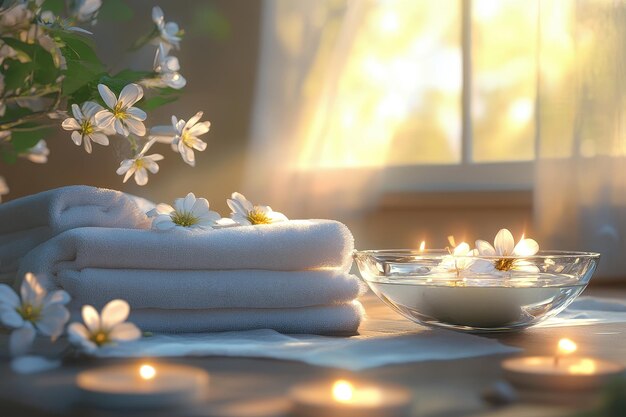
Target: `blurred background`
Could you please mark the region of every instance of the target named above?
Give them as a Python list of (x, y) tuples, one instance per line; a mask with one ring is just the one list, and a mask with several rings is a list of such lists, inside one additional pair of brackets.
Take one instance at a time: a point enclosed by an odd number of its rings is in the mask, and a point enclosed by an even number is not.
[[(238, 189), (254, 202), (268, 205), (292, 218), (330, 217), (344, 222), (352, 229), (358, 249), (416, 247), (424, 240), (427, 247), (446, 247), (450, 234), (458, 241), (490, 240), (501, 227), (537, 239), (542, 248), (600, 251), (603, 255), (597, 281), (614, 282), (626, 276), (626, 247), (626, 105), (625, 101), (626, 1), (578, 0), (258, 0), (159, 0), (167, 21), (175, 21), (187, 32), (178, 55), (187, 85), (180, 100), (149, 113), (148, 125), (167, 125), (172, 114), (187, 119), (200, 109), (212, 123), (206, 152), (196, 152), (197, 166), (192, 169), (166, 147), (152, 148), (167, 157), (145, 188), (122, 182), (115, 172), (120, 160), (119, 150), (95, 146), (91, 156), (72, 143), (68, 132), (61, 131), (46, 139), (51, 152), (47, 165), (24, 162), (0, 168), (12, 191), (6, 200), (64, 185), (83, 184), (119, 189), (157, 201), (168, 202), (190, 191), (207, 198), (222, 215), (229, 213), (224, 200)], [(128, 48), (140, 36), (150, 31), (153, 0), (128, 0), (128, 13), (115, 21), (102, 20), (92, 29), (102, 60), (121, 68), (150, 69), (154, 51), (152, 46), (130, 54)]]

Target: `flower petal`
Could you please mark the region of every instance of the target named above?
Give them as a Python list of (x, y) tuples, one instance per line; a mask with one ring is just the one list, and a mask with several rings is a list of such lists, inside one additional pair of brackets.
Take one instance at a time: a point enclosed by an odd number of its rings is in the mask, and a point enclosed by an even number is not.
[(71, 109), (73, 115), (77, 122), (78, 121), (82, 121), (84, 117), (81, 111), (81, 110), (77, 104), (72, 104)]
[(475, 244), (476, 248), (477, 249), (479, 254), (483, 256), (495, 256), (496, 252), (492, 245), (488, 242), (483, 240), (476, 240)]
[(22, 327), (25, 323), (21, 315), (17, 312), (15, 308), (7, 306), (2, 306), (0, 309), (0, 322), (6, 326), (12, 328), (18, 328)]
[(494, 240), (494, 246), (497, 255), (504, 256), (512, 255), (515, 244), (514, 237), (508, 229), (501, 229), (497, 234)]
[(50, 293), (44, 298), (43, 302), (44, 306), (55, 304), (59, 304), (64, 305), (68, 303), (71, 299), (70, 295), (66, 291), (62, 290), (57, 290)]
[(136, 107), (130, 107), (125, 111), (135, 119), (140, 121), (144, 121), (147, 117), (147, 116), (146, 112)]
[(62, 123), (61, 125), (64, 130), (68, 130), (68, 131), (81, 129), (81, 126), (77, 120), (73, 118), (66, 118)]
[(0, 306), (6, 306), (15, 309), (20, 305), (20, 301), (18, 296), (13, 289), (6, 284), (0, 284)]
[(88, 330), (92, 333), (97, 332), (101, 327), (101, 321), (100, 316), (97, 311), (93, 306), (89, 305), (84, 305), (82, 308), (82, 317), (85, 324)]
[(136, 184), (142, 186), (148, 183), (148, 176), (147, 171), (145, 168), (141, 167), (142, 168), (138, 168), (135, 172), (135, 180)]
[(102, 329), (109, 330), (118, 324), (124, 322), (128, 317), (130, 311), (130, 307), (128, 303), (124, 300), (119, 299), (115, 299), (106, 304), (103, 309), (101, 314), (102, 322)]
[(143, 97), (143, 89), (137, 84), (132, 83), (125, 86), (122, 90), (119, 97), (119, 102), (121, 102), (123, 108), (127, 109), (138, 101)]
[(21, 296), (23, 304), (29, 304), (33, 306), (40, 306), (47, 293), (45, 289), (41, 285), (35, 275), (31, 273), (26, 273), (23, 281), (21, 285)]
[(36, 327), (42, 334), (50, 336), (55, 339), (63, 333), (65, 325), (68, 321), (70, 317), (69, 311), (62, 304), (52, 304), (41, 310), (41, 317), (36, 323)]
[(34, 328), (30, 323), (26, 323), (23, 327), (15, 330), (11, 333), (9, 340), (9, 349), (12, 356), (17, 356), (22, 355), (28, 351), (32, 345), (36, 335), (36, 332)]
[(127, 137), (129, 136), (129, 131), (127, 127), (123, 121), (117, 118), (115, 118), (113, 122), (113, 125), (117, 133), (122, 136)]
[(146, 128), (143, 122), (132, 118), (128, 118), (124, 120), (124, 123), (130, 132), (138, 136), (144, 136), (146, 133)]
[(116, 105), (117, 101), (117, 99), (115, 95), (109, 88), (109, 87), (103, 84), (98, 84), (98, 90), (103, 100), (109, 108), (113, 109)]
[(140, 330), (134, 324), (129, 322), (125, 322), (117, 325), (113, 328), (109, 334), (109, 339), (116, 341), (128, 341), (135, 340), (140, 338), (142, 334)]
[(192, 135), (193, 136), (199, 136), (206, 133), (210, 130), (210, 125), (212, 124), (208, 121), (204, 122), (202, 122), (195, 125), (189, 129), (188, 134)]
[(104, 146), (108, 146), (109, 144), (109, 138), (104, 134), (100, 132), (94, 132), (89, 135), (89, 138), (94, 142)]
[(539, 250), (539, 246), (537, 242), (533, 239), (528, 238), (526, 239), (522, 239), (515, 247), (512, 254), (519, 256), (531, 256), (536, 254)]
[(189, 129), (195, 125), (200, 119), (202, 117), (203, 113), (202, 111), (199, 111), (186, 122), (185, 126), (188, 130)]

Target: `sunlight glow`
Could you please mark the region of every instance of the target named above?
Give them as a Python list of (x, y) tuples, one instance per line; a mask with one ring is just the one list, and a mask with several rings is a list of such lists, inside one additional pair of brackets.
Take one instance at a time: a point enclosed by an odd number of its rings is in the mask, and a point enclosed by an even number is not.
[(156, 375), (156, 369), (152, 366), (147, 364), (143, 364), (139, 369), (139, 374), (141, 378), (145, 380), (149, 380), (153, 379)]
[(333, 396), (336, 401), (341, 402), (347, 402), (351, 400), (353, 396), (354, 389), (352, 384), (345, 380), (339, 380), (334, 383), (332, 390)]

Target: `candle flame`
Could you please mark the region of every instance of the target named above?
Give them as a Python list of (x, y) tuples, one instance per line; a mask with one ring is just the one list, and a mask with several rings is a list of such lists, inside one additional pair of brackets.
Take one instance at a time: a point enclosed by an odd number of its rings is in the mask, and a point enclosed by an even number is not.
[(351, 400), (353, 396), (354, 389), (352, 384), (345, 380), (339, 380), (334, 383), (332, 390), (332, 394), (334, 399), (339, 402), (347, 402)]
[(577, 344), (570, 339), (564, 338), (558, 341), (558, 354), (561, 355), (565, 355), (570, 354), (576, 351), (577, 349)]
[(420, 252), (423, 252), (424, 251), (426, 246), (426, 242), (424, 241), (423, 240), (420, 244), (419, 249)]
[(449, 235), (447, 238), (449, 243), (451, 247), (455, 247), (457, 246), (455, 240), (454, 236), (453, 235)]
[(156, 369), (152, 366), (147, 364), (143, 364), (139, 369), (139, 374), (141, 378), (145, 380), (149, 380), (153, 379), (156, 375)]
[(590, 375), (595, 373), (596, 369), (596, 364), (594, 360), (590, 359), (581, 359), (580, 362), (570, 365), (568, 369), (569, 373), (573, 374), (577, 374)]

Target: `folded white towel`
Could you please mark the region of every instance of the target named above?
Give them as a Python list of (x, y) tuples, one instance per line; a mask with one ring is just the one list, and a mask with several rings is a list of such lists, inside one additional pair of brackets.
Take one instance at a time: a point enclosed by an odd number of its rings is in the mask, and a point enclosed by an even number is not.
[(79, 308), (86, 303), (101, 308), (109, 301), (116, 298), (124, 298), (133, 309), (155, 308), (164, 309), (260, 308), (289, 308), (348, 302), (357, 298), (364, 291), (359, 279), (353, 275), (334, 270), (300, 271), (237, 270), (217, 271), (181, 270), (101, 269), (86, 268), (80, 271), (70, 270), (61, 270), (50, 276), (56, 286), (68, 292), (72, 298), (71, 308)]
[(129, 320), (137, 325), (143, 331), (170, 333), (192, 333), (263, 329), (272, 329), (282, 333), (293, 334), (320, 334), (325, 335), (356, 334), (363, 314), (363, 308), (357, 300), (352, 302), (337, 305), (282, 309), (219, 309), (197, 310), (170, 310), (148, 309), (131, 311)]
[(0, 281), (7, 283), (13, 281), (21, 257), (35, 247), (56, 235), (70, 229), (88, 226), (115, 228), (150, 228), (150, 222), (143, 210), (139, 208), (138, 201), (145, 205), (145, 200), (130, 196), (121, 192), (85, 186), (69, 186), (51, 190), (0, 204)]
[(348, 271), (352, 261), (353, 239), (347, 227), (338, 222), (327, 220), (297, 220), (266, 225), (237, 227), (207, 231), (183, 229), (167, 231), (102, 228), (83, 228), (70, 230), (48, 241), (29, 253), (22, 261), (20, 267), (20, 276), (27, 272), (46, 273), (53, 276), (64, 270), (80, 271), (87, 268), (98, 269), (139, 270), (225, 270), (258, 269), (278, 271), (297, 271), (326, 268)]

